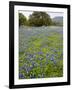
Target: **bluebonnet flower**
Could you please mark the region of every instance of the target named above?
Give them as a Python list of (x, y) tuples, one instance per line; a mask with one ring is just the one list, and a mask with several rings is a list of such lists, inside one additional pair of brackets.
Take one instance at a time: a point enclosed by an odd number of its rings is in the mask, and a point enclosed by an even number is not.
[(25, 70), (26, 68), (25, 64), (24, 66), (21, 67)]
[(56, 53), (57, 53), (57, 50), (54, 49), (53, 51)]
[(35, 62), (33, 60), (32, 62), (32, 66), (34, 67), (35, 66)]
[(19, 67), (20, 72), (22, 70), (25, 70), (26, 66), (25, 65), (21, 67)]
[(47, 52), (46, 57), (47, 60), (49, 56), (49, 55)]
[(25, 66), (24, 69), (25, 70), (27, 74), (33, 69), (33, 68), (32, 64), (31, 66)]
[(39, 60), (43, 60), (42, 56), (41, 58), (40, 56)]
[(28, 55), (30, 56), (28, 57), (33, 58), (33, 55), (31, 54)]
[(19, 69), (21, 70), (25, 70), (27, 74), (29, 73), (31, 69), (26, 65), (23, 66)]
[(30, 67), (27, 68), (28, 70), (29, 73), (31, 69)]
[(21, 73), (19, 73), (19, 77), (20, 79), (24, 79), (25, 78), (23, 74)]
[(48, 57), (49, 55), (47, 52), (46, 56)]
[(53, 56), (49, 59), (52, 61), (54, 61), (54, 55), (51, 55)]
[(44, 53), (40, 51), (40, 52), (37, 53), (40, 55), (42, 55)]
[(32, 61), (32, 64), (35, 64), (35, 61)]

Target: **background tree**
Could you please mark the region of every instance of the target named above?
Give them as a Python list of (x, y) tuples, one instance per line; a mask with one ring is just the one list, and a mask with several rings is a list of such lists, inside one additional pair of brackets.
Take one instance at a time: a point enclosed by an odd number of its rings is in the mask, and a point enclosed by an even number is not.
[(26, 17), (21, 13), (19, 13), (19, 26), (22, 25), (26, 25), (27, 21)]
[(45, 12), (40, 12), (34, 11), (29, 17), (29, 24), (32, 26), (40, 26), (45, 25), (46, 26), (51, 25), (52, 21), (49, 15)]

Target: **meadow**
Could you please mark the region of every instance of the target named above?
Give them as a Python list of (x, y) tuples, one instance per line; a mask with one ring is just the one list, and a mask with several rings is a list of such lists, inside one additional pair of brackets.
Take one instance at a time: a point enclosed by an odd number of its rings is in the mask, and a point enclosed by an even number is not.
[(63, 27), (61, 26), (46, 26), (36, 27), (20, 26), (19, 29), (19, 79), (26, 79), (41, 78), (49, 78), (62, 77), (63, 75)]

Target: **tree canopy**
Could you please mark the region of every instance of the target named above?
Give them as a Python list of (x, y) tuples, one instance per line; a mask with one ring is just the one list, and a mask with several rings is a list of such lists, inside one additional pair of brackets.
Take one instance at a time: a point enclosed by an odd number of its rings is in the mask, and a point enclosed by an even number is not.
[(45, 12), (40, 12), (34, 11), (29, 17), (29, 24), (33, 26), (40, 26), (45, 25), (46, 26), (51, 25), (52, 21), (49, 15)]
[(25, 16), (21, 13), (19, 13), (19, 26), (22, 25), (26, 25), (27, 20)]

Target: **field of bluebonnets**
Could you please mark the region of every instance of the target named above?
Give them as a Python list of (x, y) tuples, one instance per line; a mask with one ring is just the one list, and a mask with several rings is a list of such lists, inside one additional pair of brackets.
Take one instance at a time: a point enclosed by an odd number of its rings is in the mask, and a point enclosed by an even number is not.
[(40, 78), (61, 77), (63, 76), (63, 27), (59, 26), (46, 26), (36, 27), (20, 26), (19, 31), (19, 79), (25, 79)]

